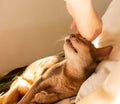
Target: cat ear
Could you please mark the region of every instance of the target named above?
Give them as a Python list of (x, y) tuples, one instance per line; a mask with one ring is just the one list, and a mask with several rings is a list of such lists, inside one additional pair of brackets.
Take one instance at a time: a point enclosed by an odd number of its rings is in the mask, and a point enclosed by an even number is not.
[(107, 59), (111, 52), (113, 48), (112, 46), (105, 46), (107, 47), (97, 48), (96, 47), (96, 52), (95, 53), (98, 60), (99, 61), (103, 61), (101, 60)]

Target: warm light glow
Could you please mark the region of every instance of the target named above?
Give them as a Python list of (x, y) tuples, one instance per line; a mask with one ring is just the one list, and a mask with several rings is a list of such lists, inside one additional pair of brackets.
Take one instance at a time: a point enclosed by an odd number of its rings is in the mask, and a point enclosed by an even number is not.
[(18, 83), (17, 84), (21, 86), (26, 86), (30, 88), (32, 86), (29, 85), (27, 81), (25, 81), (22, 77), (18, 77)]

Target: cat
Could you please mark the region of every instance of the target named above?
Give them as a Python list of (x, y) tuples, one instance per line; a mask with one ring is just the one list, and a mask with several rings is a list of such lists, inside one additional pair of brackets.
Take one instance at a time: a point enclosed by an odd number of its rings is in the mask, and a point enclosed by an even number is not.
[(107, 58), (111, 52), (112, 50), (112, 46), (109, 46), (101, 48), (95, 48), (93, 44), (78, 34), (72, 34), (65, 38), (64, 49), (64, 53), (51, 57), (44, 58), (35, 62), (29, 66), (28, 67), (24, 73), (15, 81), (13, 83), (10, 88), (10, 89), (7, 93), (0, 97), (0, 104), (48, 104), (53, 103), (66, 98), (71, 97), (76, 95), (79, 89), (82, 84), (95, 70), (99, 62)]

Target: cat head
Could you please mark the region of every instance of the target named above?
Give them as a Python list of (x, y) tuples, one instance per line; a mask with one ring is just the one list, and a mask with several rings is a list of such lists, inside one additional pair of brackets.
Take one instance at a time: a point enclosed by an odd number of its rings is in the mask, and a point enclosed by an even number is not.
[(82, 35), (76, 34), (73, 34), (69, 35), (69, 36), (65, 38), (64, 49), (65, 53), (65, 57), (67, 61), (67, 64), (69, 64), (69, 68), (70, 67), (74, 69), (80, 70), (81, 69), (85, 69), (89, 71), (90, 70), (91, 72), (91, 69), (94, 71), (96, 67), (99, 62), (105, 59), (107, 59), (110, 54), (112, 50), (112, 46), (110, 46), (99, 48), (95, 48), (95, 47), (92, 43), (81, 36)]

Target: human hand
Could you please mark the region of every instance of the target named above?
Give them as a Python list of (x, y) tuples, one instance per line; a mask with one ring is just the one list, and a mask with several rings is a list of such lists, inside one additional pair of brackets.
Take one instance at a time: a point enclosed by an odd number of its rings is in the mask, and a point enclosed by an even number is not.
[(77, 29), (77, 33), (79, 33), (88, 40), (91, 41), (93, 41), (102, 31), (102, 22), (100, 18), (97, 14), (93, 6), (92, 1), (93, 0), (66, 0), (66, 6), (69, 13), (73, 18), (73, 21), (71, 25), (71, 29), (75, 29), (75, 28)]

